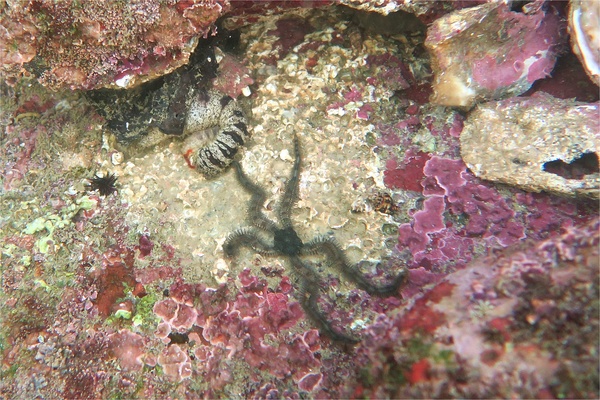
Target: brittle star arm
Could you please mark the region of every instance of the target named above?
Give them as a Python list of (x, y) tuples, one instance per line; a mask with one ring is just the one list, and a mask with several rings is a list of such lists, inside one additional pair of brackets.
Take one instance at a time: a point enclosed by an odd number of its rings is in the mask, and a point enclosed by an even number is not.
[(294, 144), (294, 153), (295, 159), (290, 176), (285, 185), (283, 194), (277, 209), (278, 219), (285, 229), (286, 228), (292, 227), (291, 216), (292, 208), (299, 198), (299, 183), (301, 160), (300, 148), (299, 141), (296, 135), (294, 134), (293, 142)]
[(231, 257), (235, 256), (239, 253), (239, 248), (244, 247), (248, 248), (264, 256), (271, 256), (279, 254), (273, 247), (272, 245), (261, 239), (257, 230), (252, 228), (242, 228), (229, 235), (223, 245), (223, 250), (226, 256)]
[(277, 228), (277, 224), (264, 215), (262, 211), (263, 206), (267, 197), (264, 189), (258, 185), (252, 182), (244, 172), (239, 162), (235, 161), (233, 163), (239, 183), (243, 186), (245, 190), (251, 194), (251, 198), (249, 202), (248, 215), (248, 220), (250, 224), (267, 231), (272, 232)]
[(299, 292), (300, 294), (300, 303), (310, 319), (319, 327), (320, 331), (324, 333), (334, 340), (349, 343), (358, 343), (358, 339), (335, 330), (328, 320), (327, 316), (319, 309), (318, 302), (320, 286), (320, 280), (318, 274), (313, 267), (301, 261), (299, 257), (290, 255), (289, 259), (295, 271), (300, 275), (301, 285)]
[(375, 284), (366, 279), (356, 265), (352, 265), (347, 259), (343, 251), (335, 239), (326, 237), (319, 237), (305, 244), (302, 249), (302, 254), (311, 255), (325, 254), (327, 260), (332, 266), (336, 267), (350, 280), (357, 284), (357, 286), (372, 295), (383, 296), (388, 296), (396, 294), (400, 286), (407, 279), (407, 270), (402, 270), (391, 283), (380, 285)]

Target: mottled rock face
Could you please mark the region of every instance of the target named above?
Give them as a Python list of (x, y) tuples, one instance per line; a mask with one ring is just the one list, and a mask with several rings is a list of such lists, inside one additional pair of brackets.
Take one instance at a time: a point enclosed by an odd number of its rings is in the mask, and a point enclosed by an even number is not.
[(461, 152), (463, 160), (474, 174), (481, 178), (513, 185), (534, 192), (546, 191), (571, 196), (599, 197), (600, 177), (598, 171), (599, 139), (600, 125), (597, 117), (599, 109), (598, 103), (587, 104), (557, 99), (547, 95), (537, 95), (527, 98), (516, 98), (479, 105), (470, 115), (461, 134)]
[(470, 108), (479, 101), (496, 100), (522, 94), (529, 89), (533, 82), (549, 75), (552, 70), (561, 46), (566, 40), (564, 25), (556, 11), (551, 6), (546, 12), (539, 8), (525, 9), (522, 13), (511, 11), (507, 4), (495, 3), (488, 3), (478, 6), (453, 12), (438, 19), (429, 27), (425, 44), (432, 58), (432, 67), (434, 74), (432, 102), (440, 105)]
[(191, 96), (198, 92), (206, 91), (211, 79), (216, 76), (217, 65), (215, 61), (213, 45), (208, 40), (200, 44), (192, 56), (190, 64), (183, 66), (172, 73), (132, 89), (103, 89), (87, 92), (86, 96), (93, 102), (97, 110), (106, 120), (106, 126), (116, 137), (119, 142), (128, 143), (146, 137), (150, 131), (156, 128), (161, 132), (168, 135), (179, 135), (183, 134), (188, 105)]
[(227, 0), (214, 0), (168, 1), (152, 0), (121, 2), (59, 0), (50, 2), (42, 1), (11, 1), (0, 8), (0, 25), (2, 29), (0, 48), (0, 69), (8, 80), (14, 80), (26, 70), (46, 86), (56, 89), (68, 87), (74, 89), (119, 88), (130, 88), (170, 72), (187, 63), (200, 37), (208, 35), (215, 21), (231, 7)]
[(600, 85), (600, 2), (592, 1), (571, 0), (568, 19), (570, 36), (573, 52), (577, 55), (588, 75), (596, 85)]

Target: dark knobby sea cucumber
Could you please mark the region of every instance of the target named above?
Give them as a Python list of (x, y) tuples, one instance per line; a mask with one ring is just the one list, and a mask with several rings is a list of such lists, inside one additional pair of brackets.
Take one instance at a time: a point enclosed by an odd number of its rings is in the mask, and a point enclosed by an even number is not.
[(246, 119), (242, 110), (233, 98), (210, 88), (218, 67), (214, 50), (215, 46), (231, 47), (237, 41), (235, 32), (219, 29), (220, 34), (201, 42), (191, 56), (189, 63), (168, 74), (130, 89), (101, 89), (88, 92), (85, 95), (96, 109), (106, 120), (105, 127), (114, 134), (120, 150), (131, 156), (140, 154), (166, 140), (181, 139), (186, 136), (183, 152), (189, 165), (208, 177), (216, 175), (228, 166), (239, 149), (250, 136), (246, 124)]
[(216, 129), (217, 131), (213, 138), (199, 148), (192, 146), (185, 151), (186, 158), (192, 167), (209, 177), (214, 176), (230, 165), (240, 146), (242, 146), (250, 136), (244, 114), (237, 102), (231, 97), (214, 90), (210, 90), (205, 95), (199, 94), (189, 103), (184, 130), (184, 135)]

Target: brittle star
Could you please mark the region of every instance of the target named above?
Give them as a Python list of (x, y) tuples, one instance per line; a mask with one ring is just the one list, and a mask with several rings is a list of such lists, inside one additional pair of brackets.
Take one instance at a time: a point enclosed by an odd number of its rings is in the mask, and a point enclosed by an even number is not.
[[(324, 255), (329, 265), (338, 267), (345, 276), (359, 287), (372, 295), (389, 296), (396, 294), (401, 284), (406, 280), (408, 271), (404, 270), (388, 284), (378, 285), (370, 282), (355, 265), (350, 264), (344, 252), (334, 238), (320, 236), (306, 243), (302, 242), (292, 224), (291, 215), (293, 207), (299, 198), (299, 184), (301, 161), (299, 139), (294, 134), (294, 153), (295, 159), (290, 176), (285, 185), (281, 199), (276, 209), (278, 224), (266, 216), (262, 210), (267, 197), (266, 192), (261, 186), (251, 181), (237, 161), (233, 162), (237, 178), (244, 189), (251, 194), (248, 211), (247, 219), (251, 226), (239, 229), (230, 235), (223, 244), (224, 254), (229, 257), (236, 256), (240, 247), (246, 247), (264, 256), (283, 256), (288, 260), (301, 282), (300, 293), (300, 303), (307, 314), (323, 332), (334, 340), (355, 343), (358, 339), (335, 329), (324, 313), (319, 309), (318, 302), (320, 289), (323, 285), (319, 274), (313, 265), (302, 260), (301, 256)], [(270, 236), (271, 240), (265, 240), (264, 236)]]

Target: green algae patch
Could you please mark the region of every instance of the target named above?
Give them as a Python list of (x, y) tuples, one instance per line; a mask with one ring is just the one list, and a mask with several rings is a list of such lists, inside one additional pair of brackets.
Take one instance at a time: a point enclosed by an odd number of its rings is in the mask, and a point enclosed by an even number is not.
[(114, 316), (119, 319), (125, 319), (127, 320), (131, 319), (132, 315), (132, 312), (127, 310), (120, 309), (115, 312)]
[(51, 227), (51, 223), (43, 217), (38, 217), (33, 221), (28, 224), (27, 225), (23, 232), (23, 233), (28, 234), (33, 234), (41, 231), (45, 229), (49, 229)]
[(133, 311), (122, 309), (117, 310), (106, 319), (107, 324), (114, 324), (122, 326), (131, 324), (138, 331), (154, 331), (160, 319), (153, 311), (154, 305), (158, 300), (157, 293), (151, 290), (143, 297), (139, 298), (133, 295), (130, 287), (125, 289), (126, 295), (114, 302), (117, 303), (128, 301), (134, 303)]
[(96, 200), (91, 199), (89, 196), (84, 196), (76, 200), (75, 204), (79, 206), (79, 209), (76, 211), (85, 210), (89, 210), (95, 207), (97, 204)]
[(147, 294), (147, 295), (140, 299), (136, 305), (136, 311), (134, 317), (133, 315), (132, 321), (134, 326), (149, 327), (154, 328), (159, 319), (155, 314), (153, 310), (154, 305), (157, 301), (157, 296), (155, 292), (151, 292)]
[(98, 203), (88, 196), (84, 196), (75, 200), (75, 202), (66, 207), (61, 210), (60, 214), (52, 213), (39, 217), (28, 223), (22, 233), (30, 235), (36, 234), (45, 231), (46, 234), (38, 239), (35, 243), (35, 247), (41, 254), (46, 254), (52, 249), (55, 242), (54, 238), (54, 234), (57, 229), (61, 229), (73, 224), (72, 220), (76, 214), (83, 210), (85, 211), (93, 209)]

